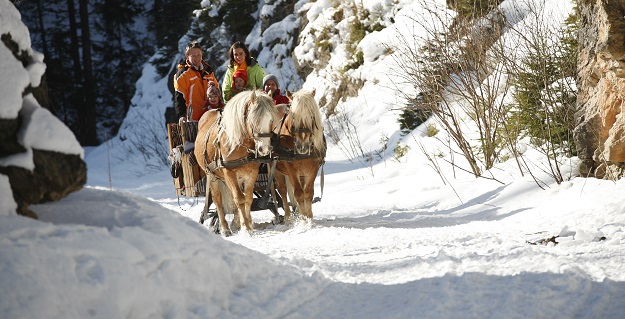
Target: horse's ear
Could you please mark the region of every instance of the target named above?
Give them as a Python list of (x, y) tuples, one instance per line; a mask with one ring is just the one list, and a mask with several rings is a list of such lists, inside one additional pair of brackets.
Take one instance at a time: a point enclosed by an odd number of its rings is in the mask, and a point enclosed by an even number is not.
[(250, 98), (250, 103), (255, 103), (255, 101), (257, 97), (256, 90), (253, 90)]
[(291, 102), (293, 98), (293, 97), (291, 92), (287, 89), (285, 89), (285, 95)]
[(313, 88), (312, 92), (311, 93), (314, 98), (316, 92), (316, 88)]

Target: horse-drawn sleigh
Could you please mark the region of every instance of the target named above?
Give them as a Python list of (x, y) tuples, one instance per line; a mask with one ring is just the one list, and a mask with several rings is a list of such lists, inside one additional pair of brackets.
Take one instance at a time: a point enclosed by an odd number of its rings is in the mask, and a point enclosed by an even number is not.
[[(238, 94), (228, 102), (223, 111), (212, 110), (205, 113), (199, 122), (185, 122), (180, 125), (168, 124), (169, 140), (173, 155), (172, 175), (178, 196), (205, 196), (205, 204), (200, 223), (212, 216), (211, 225), (227, 236), (233, 234), (224, 215), (234, 212), (233, 229), (243, 228), (248, 231), (254, 230), (250, 212), (254, 210), (270, 209), (275, 215), (274, 223), (291, 219), (291, 203), (302, 218), (312, 219), (312, 205), (314, 193), (314, 184), (319, 168), (323, 165), (326, 148), (320, 114), (312, 92), (302, 91), (292, 94), (290, 105), (275, 106), (269, 96), (257, 91), (246, 91)], [(284, 217), (278, 214), (278, 207), (282, 207), (285, 212)], [(209, 209), (213, 202), (216, 210)], [(289, 193), (292, 201), (287, 200)]]

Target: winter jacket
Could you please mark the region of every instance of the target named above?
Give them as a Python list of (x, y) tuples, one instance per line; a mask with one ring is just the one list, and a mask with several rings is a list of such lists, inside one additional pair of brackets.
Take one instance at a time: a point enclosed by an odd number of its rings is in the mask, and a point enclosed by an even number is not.
[(289, 104), (290, 102), (290, 101), (286, 96), (282, 95), (280, 90), (278, 89), (274, 92), (273, 97), (272, 96), (275, 105), (284, 104)]
[[(262, 81), (266, 73), (264, 69), (260, 66), (256, 60), (252, 58), (252, 63), (247, 66), (247, 75), (248, 79), (247, 84), (247, 89), (255, 90), (256, 89), (262, 89)], [(232, 67), (228, 67), (222, 82), (222, 92), (225, 103), (232, 97), (233, 75), (236, 69), (236, 66)]]
[(213, 81), (219, 88), (219, 84), (214, 75), (212, 67), (206, 62), (202, 60), (203, 70), (198, 70), (187, 62), (178, 66), (179, 70), (174, 77), (174, 104), (178, 117), (187, 117), (197, 121), (206, 110), (202, 110), (207, 99), (206, 92), (208, 85), (208, 81)]

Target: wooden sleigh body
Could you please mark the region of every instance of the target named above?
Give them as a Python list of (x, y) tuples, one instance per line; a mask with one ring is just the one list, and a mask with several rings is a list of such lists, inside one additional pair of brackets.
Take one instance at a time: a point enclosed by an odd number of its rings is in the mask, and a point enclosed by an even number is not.
[[(180, 166), (176, 168), (172, 167), (172, 174), (176, 195), (181, 196), (196, 197), (205, 196), (206, 187), (205, 178), (206, 174), (200, 168), (195, 159), (193, 152), (185, 152), (185, 144), (190, 145), (195, 142), (195, 138), (197, 134), (197, 128), (198, 122), (194, 121), (182, 122), (182, 126), (177, 123), (168, 123), (167, 127), (169, 146), (170, 151), (176, 149), (179, 157), (180, 155)], [(173, 170), (180, 170), (174, 174)]]

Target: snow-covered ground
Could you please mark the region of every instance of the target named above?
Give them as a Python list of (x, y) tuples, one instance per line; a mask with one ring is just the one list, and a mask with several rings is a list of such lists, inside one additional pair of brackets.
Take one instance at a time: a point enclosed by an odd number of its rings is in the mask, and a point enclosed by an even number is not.
[[(538, 168), (533, 173), (548, 186), (543, 191), (529, 175), (521, 176), (512, 162), (499, 164), (492, 172), (499, 181), (478, 178), (441, 164), (446, 182), (436, 173), (418, 146), (441, 147), (439, 141), (416, 131), (401, 138), (392, 117), (375, 120), (373, 114), (386, 114), (388, 87), (380, 75), (378, 85), (366, 83), (360, 96), (348, 99), (342, 106), (353, 114), (366, 147), (373, 147), (382, 130), (411, 148), (398, 162), (389, 150), (371, 164), (350, 158), (336, 145), (330, 145), (325, 170), (323, 200), (313, 205), (314, 221), (275, 226), (268, 223), (273, 217), (269, 211), (253, 212), (257, 228), (252, 234), (240, 233), (226, 239), (212, 233), (207, 226), (197, 223), (204, 199), (176, 198), (169, 170), (151, 171), (116, 138), (98, 148), (84, 150), (88, 169), (88, 186), (58, 202), (30, 207), (41, 217), (38, 221), (3, 212), (14, 210), (7, 179), (0, 176), (0, 303), (0, 318), (487, 318), (622, 318), (625, 311), (625, 179), (616, 182), (574, 177), (576, 158), (563, 161), (562, 168), (567, 180), (558, 185)], [(119, 131), (127, 137), (134, 133), (132, 116), (141, 116), (146, 124), (160, 115), (169, 101), (165, 80), (156, 78), (151, 67), (146, 65), (127, 124)], [(363, 74), (379, 74), (380, 60), (363, 65)], [(540, 154), (530, 148), (523, 154), (529, 162), (540, 163)], [(310, 77), (303, 87), (315, 87), (319, 75)], [(330, 6), (333, 1), (317, 1), (314, 6)], [(370, 109), (362, 108), (365, 95)], [(322, 193), (317, 179), (316, 197)], [(374, 47), (377, 41), (365, 40)]]

